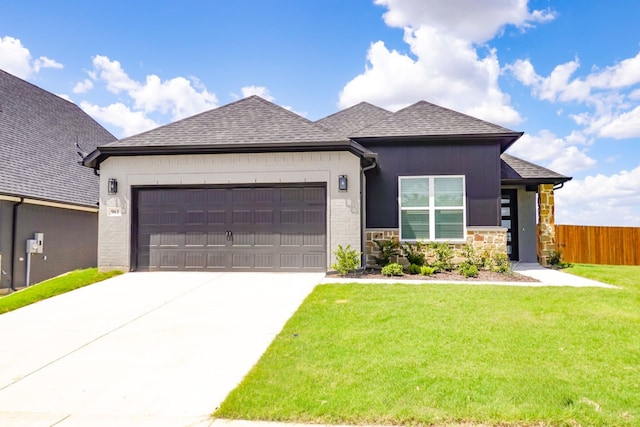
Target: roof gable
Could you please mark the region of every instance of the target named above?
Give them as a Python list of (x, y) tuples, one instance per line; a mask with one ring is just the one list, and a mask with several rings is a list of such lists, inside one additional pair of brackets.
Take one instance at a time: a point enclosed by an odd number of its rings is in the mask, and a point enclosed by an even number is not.
[(366, 102), (360, 103), (319, 120), (315, 122), (317, 124), (340, 135), (347, 137), (366, 127), (383, 120), (393, 115), (393, 113), (389, 111)]
[(4, 71), (0, 70), (0, 156), (2, 160), (2, 167), (0, 171), (0, 194), (39, 199), (74, 204), (95, 206), (98, 199), (99, 180), (90, 169), (85, 168), (78, 164), (80, 158), (74, 143), (79, 143), (83, 150), (90, 152), (98, 146), (117, 139), (77, 106), (70, 102)]
[(291, 145), (302, 143), (316, 143), (344, 141), (347, 140), (324, 129), (301, 116), (254, 95), (212, 110), (207, 111), (161, 127), (108, 144), (107, 147), (125, 146), (130, 147), (223, 146), (272, 144)]
[(516, 132), (498, 125), (494, 124), (424, 101), (420, 101), (398, 111), (385, 119), (373, 124), (350, 135), (353, 139), (364, 138), (399, 137), (440, 136), (511, 134), (516, 134)]

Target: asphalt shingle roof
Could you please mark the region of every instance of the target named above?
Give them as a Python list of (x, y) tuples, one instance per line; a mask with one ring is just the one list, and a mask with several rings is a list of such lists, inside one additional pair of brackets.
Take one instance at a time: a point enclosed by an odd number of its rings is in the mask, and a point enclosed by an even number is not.
[(369, 126), (354, 132), (350, 137), (355, 138), (390, 137), (435, 136), (498, 134), (516, 134), (512, 130), (424, 101), (420, 101), (398, 111), (390, 116)]
[(558, 183), (564, 182), (570, 180), (571, 178), (550, 170), (541, 166), (529, 162), (505, 153), (501, 154), (501, 179), (504, 181), (511, 181), (518, 182), (528, 180), (551, 180)]
[(315, 122), (319, 125), (340, 135), (347, 137), (358, 131), (393, 115), (393, 113), (389, 111), (366, 102), (362, 102), (353, 106), (326, 117)]
[(240, 100), (155, 129), (108, 144), (108, 147), (124, 146), (128, 147), (227, 146), (246, 144), (289, 144), (318, 143), (344, 141), (348, 140), (323, 128), (301, 116), (254, 95)]
[(0, 164), (0, 194), (21, 196), (59, 202), (91, 206), (95, 206), (98, 199), (99, 180), (92, 170), (78, 164), (80, 157), (75, 146), (76, 140), (85, 152), (91, 152), (98, 146), (117, 139), (74, 104), (8, 73), (0, 69)]

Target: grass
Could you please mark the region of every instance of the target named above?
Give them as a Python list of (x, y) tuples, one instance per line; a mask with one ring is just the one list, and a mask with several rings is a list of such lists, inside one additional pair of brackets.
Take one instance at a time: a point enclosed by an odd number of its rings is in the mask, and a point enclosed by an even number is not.
[(71, 291), (75, 289), (101, 281), (122, 273), (118, 271), (98, 272), (98, 268), (90, 268), (82, 270), (76, 270), (65, 275), (54, 278), (29, 287), (20, 291), (0, 298), (0, 314), (14, 310), (50, 297)]
[(214, 413), (214, 417), (225, 418), (333, 424), (387, 424), (424, 425), (466, 423), (485, 423), (493, 425), (543, 425), (640, 426), (640, 284), (631, 277), (638, 272), (624, 273), (577, 265), (569, 271), (602, 280), (604, 275), (623, 289), (575, 288), (527, 288), (495, 286), (437, 285), (323, 285), (316, 288), (290, 320), (255, 367)]

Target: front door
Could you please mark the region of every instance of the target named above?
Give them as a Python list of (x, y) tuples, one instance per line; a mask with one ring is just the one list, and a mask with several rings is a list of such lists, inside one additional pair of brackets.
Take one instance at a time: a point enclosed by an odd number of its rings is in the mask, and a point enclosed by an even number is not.
[(501, 221), (502, 227), (507, 229), (507, 253), (511, 261), (519, 261), (518, 242), (518, 228), (517, 197), (517, 189), (503, 189), (501, 199)]

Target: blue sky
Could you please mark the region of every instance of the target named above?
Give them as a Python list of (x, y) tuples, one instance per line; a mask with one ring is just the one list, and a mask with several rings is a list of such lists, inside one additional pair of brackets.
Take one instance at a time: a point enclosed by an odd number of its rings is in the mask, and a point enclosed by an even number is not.
[(127, 2), (119, 0), (93, 2), (0, 1), (0, 68), (75, 102), (118, 137), (128, 136), (256, 93), (314, 121), (363, 100), (394, 111), (422, 99), (527, 133), (508, 152), (575, 178), (555, 194), (557, 223), (640, 226), (640, 31), (637, 27), (640, 1), (620, 0), (612, 7), (601, 1), (491, 0), (238, 0)]

